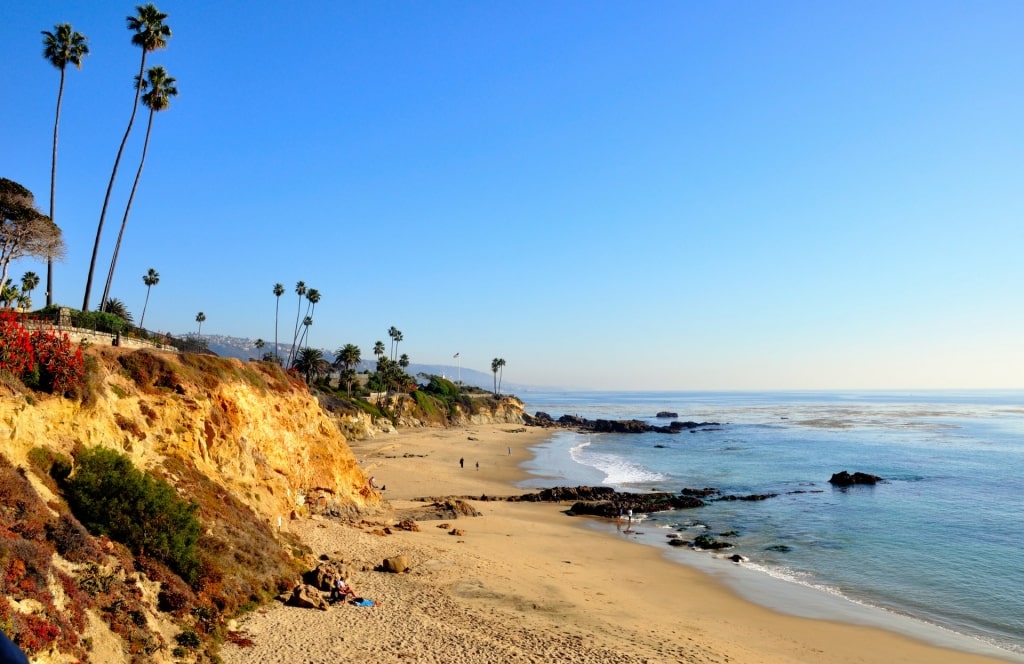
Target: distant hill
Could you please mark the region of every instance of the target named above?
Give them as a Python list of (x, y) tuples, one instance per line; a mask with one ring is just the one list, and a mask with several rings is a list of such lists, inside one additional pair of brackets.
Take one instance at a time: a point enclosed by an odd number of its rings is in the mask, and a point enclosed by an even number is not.
[[(460, 378), (464, 384), (489, 390), (493, 389), (493, 374), (453, 365), (425, 364), (411, 363), (406, 372), (417, 378), (419, 374), (438, 375), (454, 381)], [(246, 360), (260, 358), (264, 353), (273, 351), (273, 343), (267, 343), (262, 350), (256, 348), (254, 339), (242, 338), (219, 335), (202, 335), (202, 339), (206, 341), (210, 350), (219, 356), (236, 358)], [(356, 369), (359, 372), (376, 370), (376, 362), (371, 353), (371, 359), (362, 361)], [(502, 393), (511, 393), (526, 388), (526, 386), (502, 381)], [(329, 363), (334, 361), (335, 356), (332, 350), (320, 349)], [(289, 347), (282, 343), (279, 351), (285, 356)]]

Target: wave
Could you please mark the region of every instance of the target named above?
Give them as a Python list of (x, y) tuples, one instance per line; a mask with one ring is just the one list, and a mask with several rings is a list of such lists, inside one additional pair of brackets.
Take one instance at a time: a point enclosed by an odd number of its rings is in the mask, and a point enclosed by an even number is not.
[(579, 464), (593, 468), (601, 472), (605, 476), (601, 484), (614, 485), (622, 485), (661, 482), (670, 479), (669, 476), (652, 470), (617, 455), (590, 451), (591, 441), (589, 440), (570, 448), (570, 457)]

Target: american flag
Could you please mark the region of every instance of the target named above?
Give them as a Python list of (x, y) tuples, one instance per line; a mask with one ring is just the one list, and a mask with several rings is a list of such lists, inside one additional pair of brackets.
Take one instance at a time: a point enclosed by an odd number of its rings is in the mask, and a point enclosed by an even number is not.
[(453, 355), (453, 359), (458, 358), (460, 355), (461, 354), (457, 352), (457, 353)]

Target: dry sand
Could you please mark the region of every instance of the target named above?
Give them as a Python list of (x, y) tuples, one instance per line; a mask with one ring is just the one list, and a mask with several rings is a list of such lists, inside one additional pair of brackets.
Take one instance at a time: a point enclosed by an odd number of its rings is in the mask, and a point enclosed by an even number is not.
[[(705, 574), (665, 559), (658, 550), (579, 526), (579, 519), (563, 515), (567, 505), (473, 501), (483, 516), (444, 522), (420, 520), (420, 532), (397, 531), (387, 537), (318, 517), (289, 524), (317, 554), (338, 554), (361, 569), (350, 582), (359, 594), (377, 601), (372, 609), (339, 604), (326, 612), (274, 604), (245, 618), (239, 627), (252, 646), (225, 645), (222, 653), (225, 664), (256, 663), (308, 664), (344, 661), (497, 663), (502, 662), (706, 662), (711, 663), (852, 662), (995, 662), (999, 660), (934, 647), (885, 630), (782, 615), (744, 600)], [(513, 482), (525, 476), (517, 465), (529, 456), (527, 447), (546, 439), (546, 432), (506, 424), (454, 429), (419, 429), (354, 443), (351, 449), (397, 510), (421, 504), (409, 500), (421, 496), (516, 494)], [(384, 557), (407, 554), (413, 566), (408, 573), (397, 575), (374, 571)], [(449, 534), (454, 527), (465, 531), (461, 536)]]

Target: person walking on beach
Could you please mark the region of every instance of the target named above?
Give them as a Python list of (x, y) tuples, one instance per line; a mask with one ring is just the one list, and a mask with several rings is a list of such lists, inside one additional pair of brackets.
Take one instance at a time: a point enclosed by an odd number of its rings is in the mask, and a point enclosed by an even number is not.
[(512, 452), (511, 447), (508, 447), (508, 455), (511, 456)]
[(464, 458), (460, 458), (459, 461), (460, 468), (464, 468)]
[(479, 471), (480, 465), (479, 467), (479, 462), (476, 462), (476, 470)]

